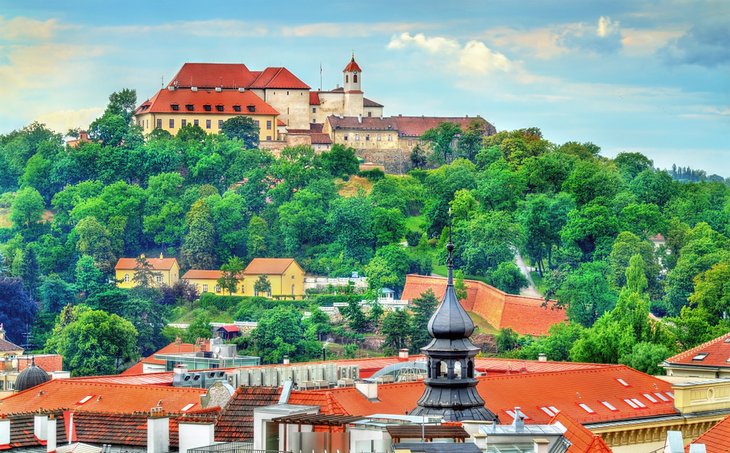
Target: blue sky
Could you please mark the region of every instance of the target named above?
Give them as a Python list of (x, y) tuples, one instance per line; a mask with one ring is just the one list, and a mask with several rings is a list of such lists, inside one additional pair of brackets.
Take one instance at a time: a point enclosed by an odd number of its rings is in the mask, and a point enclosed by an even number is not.
[(639, 151), (652, 158), (659, 169), (675, 163), (730, 177), (730, 1), (665, 0), (461, 1), (276, 2), (267, 6), (251, 2), (124, 1), (0, 1), (0, 134), (38, 120), (59, 131), (85, 126), (103, 111), (110, 93), (123, 88), (136, 88), (140, 102), (151, 96), (186, 62), (242, 62), (254, 70), (284, 65), (312, 87), (318, 88), (321, 63), (325, 90), (341, 82), (341, 71), (353, 50), (363, 70), (363, 88), (367, 96), (385, 105), (386, 115), (481, 115), (501, 130), (537, 126), (551, 142), (590, 141), (600, 146), (607, 157), (623, 151)]

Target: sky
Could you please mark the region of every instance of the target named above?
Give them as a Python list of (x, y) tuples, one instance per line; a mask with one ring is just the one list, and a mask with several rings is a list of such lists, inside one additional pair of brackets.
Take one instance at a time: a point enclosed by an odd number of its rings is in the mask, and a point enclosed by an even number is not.
[(76, 127), (84, 128), (104, 111), (110, 93), (126, 88), (136, 89), (139, 103), (152, 96), (186, 62), (214, 62), (245, 63), (252, 71), (271, 66), (285, 66), (314, 89), (320, 88), (320, 66), (324, 90), (342, 84), (342, 70), (353, 52), (363, 70), (362, 85), (367, 97), (385, 105), (385, 115), (483, 116), (500, 131), (539, 126), (545, 138), (559, 145), (568, 141), (591, 142), (601, 147), (601, 154), (611, 158), (620, 152), (641, 152), (653, 160), (656, 167), (687, 166), (730, 177), (730, 0), (647, 0), (543, 0), (381, 1), (353, 2), (295, 1), (260, 2), (238, 1), (136, 1), (114, 2), (67, 0), (61, 2), (0, 0), (0, 135), (39, 120), (60, 133)]

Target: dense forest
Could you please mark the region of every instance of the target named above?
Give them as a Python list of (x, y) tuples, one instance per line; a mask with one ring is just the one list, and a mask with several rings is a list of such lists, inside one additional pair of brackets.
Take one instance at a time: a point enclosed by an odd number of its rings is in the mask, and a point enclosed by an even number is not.
[[(411, 311), (385, 314), (376, 304), (364, 313), (357, 302), (386, 286), (401, 291), (407, 273), (443, 273), (445, 237), (452, 225), (456, 266), (462, 276), (479, 279), (514, 293), (527, 283), (513, 261), (518, 250), (535, 271), (533, 277), (552, 309), (565, 309), (571, 322), (554, 327), (545, 338), (520, 337), (508, 330), (495, 333), (499, 353), (529, 359), (546, 352), (548, 359), (624, 363), (645, 371), (659, 372), (655, 364), (675, 352), (695, 345), (729, 330), (730, 288), (730, 190), (726, 181), (689, 169), (658, 170), (640, 153), (625, 152), (609, 160), (594, 143), (550, 143), (537, 128), (503, 131), (487, 137), (446, 124), (423, 135), (427, 145), (411, 154), (413, 169), (405, 175), (385, 175), (377, 170), (361, 173), (354, 150), (339, 146), (318, 155), (309, 147), (285, 148), (278, 157), (259, 149), (249, 124), (230, 124), (221, 135), (210, 135), (189, 124), (175, 136), (158, 132), (144, 138), (131, 120), (136, 97), (131, 89), (112, 94), (106, 112), (89, 126), (90, 141), (65, 147), (62, 135), (36, 123), (0, 137), (0, 319), (12, 340), (33, 350), (63, 353), (66, 367), (76, 374), (114, 373), (178, 337), (188, 342), (210, 334), (209, 320), (258, 320), (259, 326), (250, 337), (238, 340), (239, 349), (274, 363), (286, 355), (301, 360), (318, 357), (325, 339), (335, 339), (346, 356), (355, 354), (365, 335), (376, 333), (384, 337), (387, 351), (409, 346), (414, 352), (425, 343), (424, 328), (437, 302), (431, 293), (422, 296)], [(118, 258), (143, 254), (176, 256), (184, 269), (232, 269), (254, 257), (294, 257), (308, 273), (331, 276), (367, 275), (370, 294), (354, 294), (349, 286), (295, 301), (273, 301), (260, 298), (201, 295), (184, 283), (158, 289), (145, 284), (131, 290), (115, 288), (112, 269)], [(335, 325), (316, 307), (345, 301), (344, 322)], [(186, 331), (166, 327), (168, 322), (181, 319), (191, 322)]]

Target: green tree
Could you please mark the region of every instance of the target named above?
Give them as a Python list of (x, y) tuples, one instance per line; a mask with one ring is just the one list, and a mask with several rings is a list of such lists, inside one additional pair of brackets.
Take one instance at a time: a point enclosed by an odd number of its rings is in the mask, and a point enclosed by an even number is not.
[(435, 164), (439, 165), (445, 163), (450, 163), (453, 157), (454, 150), (456, 143), (457, 136), (461, 133), (461, 129), (458, 124), (449, 122), (443, 122), (436, 127), (425, 131), (420, 139), (428, 143), (432, 152), (431, 156)]
[(76, 263), (75, 272), (75, 280), (74, 287), (76, 291), (83, 299), (103, 290), (108, 287), (104, 274), (95, 264), (93, 257), (86, 255), (82, 255)]
[(345, 258), (363, 262), (367, 261), (372, 254), (373, 240), (372, 216), (373, 212), (372, 204), (366, 197), (357, 197), (336, 199), (332, 202), (327, 222), (328, 227), (334, 241), (342, 250)]
[(32, 229), (41, 221), (45, 205), (41, 194), (34, 188), (30, 187), (26, 187), (17, 192), (11, 208), (10, 219), (16, 228)]
[(473, 161), (481, 148), (483, 140), (487, 132), (485, 123), (476, 119), (471, 121), (464, 131), (459, 134), (457, 142), (457, 149), (459, 157), (462, 157)]
[(357, 173), (359, 169), (359, 161), (353, 148), (344, 146), (340, 144), (334, 144), (329, 151), (321, 153), (318, 157), (320, 163), (325, 170), (331, 175), (336, 178), (341, 178), (347, 180), (349, 176)]
[(259, 129), (253, 119), (243, 116), (236, 116), (224, 121), (221, 131), (224, 135), (230, 139), (237, 139), (242, 141), (245, 149), (253, 149), (258, 147), (260, 134)]
[(143, 254), (135, 259), (135, 270), (132, 279), (136, 285), (144, 288), (148, 288), (154, 285), (157, 273), (154, 272), (152, 264), (147, 259)]
[(191, 207), (186, 217), (186, 224), (188, 232), (184, 239), (182, 247), (182, 256), (184, 264), (190, 268), (203, 269), (212, 269), (216, 260), (213, 254), (214, 242), (214, 228), (210, 209), (204, 200), (197, 200)]
[(229, 259), (221, 268), (222, 275), (217, 282), (222, 289), (229, 292), (229, 294), (236, 292), (239, 282), (243, 277), (242, 273), (245, 267), (244, 262), (239, 258), (234, 256)]
[(56, 274), (50, 274), (44, 278), (39, 288), (39, 292), (41, 305), (44, 311), (55, 314), (59, 313), (63, 307), (74, 302), (76, 294), (72, 285), (68, 283)]
[(689, 301), (692, 306), (698, 307), (705, 311), (711, 319), (727, 319), (730, 314), (730, 261), (723, 261), (714, 265), (709, 269), (696, 276), (694, 280), (694, 292), (689, 296)]
[(127, 123), (131, 122), (134, 111), (137, 106), (137, 99), (136, 90), (126, 88), (112, 93), (109, 97), (109, 103), (106, 110), (111, 113), (122, 117)]
[(46, 347), (50, 352), (61, 354), (64, 358), (64, 363), (74, 376), (116, 374), (127, 364), (136, 360), (138, 356), (137, 347), (137, 332), (134, 326), (128, 321), (114, 314), (109, 314), (101, 310), (92, 310), (83, 306), (78, 306), (73, 309), (73, 320), (65, 325), (59, 320), (54, 329), (54, 333)]
[(609, 284), (610, 267), (604, 262), (597, 261), (581, 264), (575, 271), (570, 273), (560, 285), (556, 295), (559, 305), (567, 307), (567, 314), (569, 319), (586, 327), (592, 326), (596, 320), (606, 312), (613, 309), (616, 303), (617, 295)]
[(412, 300), (412, 310), (413, 314), (410, 326), (410, 345), (411, 352), (418, 353), (424, 347), (429, 344), (432, 339), (428, 331), (428, 324), (436, 309), (438, 302), (432, 290), (428, 289), (418, 297)]
[(527, 280), (515, 263), (511, 261), (500, 263), (494, 271), (490, 273), (488, 279), (489, 283), (497, 288), (510, 294), (519, 294), (521, 289), (521, 288), (529, 286)]
[(376, 247), (381, 247), (400, 242), (406, 231), (406, 221), (405, 217), (401, 211), (397, 209), (389, 209), (374, 207), (372, 213), (372, 225)]
[(499, 263), (512, 260), (514, 254), (512, 248), (520, 245), (522, 233), (518, 225), (513, 222), (509, 214), (503, 211), (491, 211), (484, 214), (478, 215), (466, 222), (457, 223), (453, 230), (454, 242), (461, 245), (455, 250), (455, 266), (464, 270), (465, 273), (472, 275), (479, 275), (496, 269)]
[(457, 298), (459, 301), (463, 301), (467, 299), (468, 294), (466, 285), (464, 279), (463, 270), (459, 269), (454, 272), (454, 287)]
[(209, 339), (212, 334), (210, 323), (210, 319), (207, 313), (201, 313), (195, 317), (186, 330), (184, 334), (183, 339), (185, 342), (197, 344), (200, 339)]
[(259, 321), (256, 329), (252, 332), (251, 336), (254, 342), (256, 351), (264, 363), (280, 363), (286, 354), (295, 360), (302, 354), (301, 344), (303, 340), (303, 328), (300, 313), (290, 307), (277, 306), (271, 310), (266, 311)]
[(111, 272), (116, 261), (116, 258), (108, 230), (93, 216), (89, 216), (82, 219), (74, 229), (78, 238), (76, 246), (77, 250), (82, 254), (91, 256), (96, 264), (101, 269), (107, 272)]
[(271, 295), (271, 284), (269, 280), (267, 275), (260, 275), (256, 282), (254, 284), (254, 295), (264, 294), (270, 297)]
[(509, 328), (501, 328), (498, 332), (495, 338), (496, 342), (497, 350), (499, 353), (503, 353), (511, 351), (517, 348), (519, 344), (519, 335), (513, 329)]
[(665, 369), (658, 365), (672, 355), (673, 351), (663, 344), (656, 344), (649, 342), (639, 342), (632, 347), (631, 352), (620, 357), (619, 362), (642, 372), (653, 375), (661, 375), (665, 374)]
[(268, 223), (261, 217), (254, 215), (249, 221), (247, 230), (246, 249), (247, 250), (249, 259), (266, 256), (267, 251), (266, 234), (268, 230)]
[(548, 360), (557, 361), (568, 361), (570, 358), (570, 351), (574, 344), (581, 336), (585, 329), (579, 324), (571, 322), (555, 324), (549, 328), (548, 336), (538, 338), (520, 349), (519, 357), (527, 359), (535, 360), (539, 358), (539, 354), (545, 354)]
[(385, 338), (385, 345), (395, 351), (408, 347), (408, 340), (410, 333), (411, 320), (408, 312), (404, 310), (397, 310), (388, 313), (383, 319), (381, 331)]
[(618, 193), (622, 185), (622, 181), (618, 173), (614, 167), (594, 160), (583, 160), (577, 162), (570, 174), (563, 184), (563, 190), (574, 195), (578, 205), (585, 205), (597, 198), (601, 198), (605, 200), (610, 200), (614, 195)]
[(618, 232), (618, 221), (614, 213), (608, 207), (595, 203), (591, 203), (577, 209), (572, 210), (568, 215), (568, 220), (561, 232), (561, 241), (565, 244), (573, 244), (580, 248), (585, 262), (597, 255), (597, 257), (602, 257), (608, 254), (614, 237)]
[(348, 326), (355, 332), (362, 333), (366, 331), (368, 327), (368, 321), (360, 305), (359, 301), (352, 298), (350, 298), (346, 307), (341, 307), (340, 310), (343, 316), (348, 322)]
[(428, 161), (426, 153), (420, 146), (421, 145), (417, 144), (412, 150), (409, 155), (409, 159), (411, 163), (412, 168), (417, 169), (424, 169), (426, 166)]
[(18, 276), (22, 279), (24, 287), (29, 296), (35, 301), (37, 298), (37, 292), (40, 281), (40, 271), (36, 253), (33, 247), (29, 246), (22, 252), (20, 261), (18, 264)]
[(204, 141), (207, 135), (206, 133), (200, 126), (189, 123), (179, 129), (175, 137), (181, 142), (186, 142), (191, 141), (196, 142), (200, 142)]
[(625, 179), (629, 181), (634, 179), (638, 174), (644, 171), (653, 169), (653, 161), (642, 154), (637, 152), (620, 152), (613, 160), (620, 172), (624, 175)]
[(654, 247), (648, 240), (644, 240), (632, 233), (626, 231), (619, 233), (613, 244), (608, 260), (612, 270), (612, 281), (616, 287), (622, 287), (626, 284), (626, 280), (625, 276), (631, 257), (638, 254), (642, 257), (645, 276), (651, 288), (658, 291), (658, 282), (660, 267), (656, 260), (654, 253)]

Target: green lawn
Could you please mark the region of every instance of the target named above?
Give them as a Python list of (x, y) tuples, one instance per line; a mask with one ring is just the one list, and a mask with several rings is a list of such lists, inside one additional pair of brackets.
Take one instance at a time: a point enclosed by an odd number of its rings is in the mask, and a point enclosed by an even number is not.
[(406, 217), (406, 226), (409, 231), (423, 231), (424, 218), (423, 214), (419, 216)]

